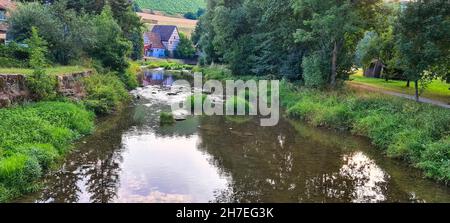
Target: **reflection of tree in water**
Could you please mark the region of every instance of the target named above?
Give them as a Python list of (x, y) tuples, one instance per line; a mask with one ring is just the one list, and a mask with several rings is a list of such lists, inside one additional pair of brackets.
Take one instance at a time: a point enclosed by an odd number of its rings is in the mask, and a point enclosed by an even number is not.
[(128, 131), (131, 122), (132, 112), (125, 111), (120, 115), (115, 116), (101, 123), (95, 134), (84, 139), (88, 143), (79, 145), (77, 150), (71, 153), (67, 158), (62, 169), (56, 173), (49, 176), (46, 185), (50, 185), (45, 190), (39, 200), (50, 202), (67, 202), (65, 203), (79, 202), (82, 191), (80, 187), (85, 186), (86, 190), (90, 197), (90, 202), (110, 202), (116, 197), (119, 180), (120, 164), (122, 161), (122, 135), (126, 129)]
[[(259, 126), (258, 120), (237, 125), (220, 117), (204, 117), (199, 133), (200, 139), (199, 148), (210, 154), (212, 158), (211, 162), (221, 170), (223, 176), (230, 176), (229, 189), (222, 191), (217, 191), (215, 201), (220, 202), (360, 202), (392, 200), (391, 195), (389, 176), (370, 159), (361, 152), (351, 152), (352, 149), (337, 146), (333, 147), (327, 140), (336, 140), (333, 135), (323, 132), (322, 142), (301, 137), (290, 124), (282, 120), (277, 127), (265, 128)], [(406, 193), (399, 194), (396, 190), (396, 196), (407, 197)], [(315, 128), (308, 131), (320, 131)]]

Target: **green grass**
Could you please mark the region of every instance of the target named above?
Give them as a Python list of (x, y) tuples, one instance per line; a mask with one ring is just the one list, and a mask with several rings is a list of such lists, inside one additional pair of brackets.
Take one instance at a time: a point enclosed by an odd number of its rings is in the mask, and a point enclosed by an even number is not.
[[(60, 75), (69, 74), (77, 72), (81, 72), (85, 71), (89, 69), (78, 66), (60, 66), (56, 67), (53, 67), (45, 69), (47, 75)], [(34, 70), (33, 69), (23, 68), (0, 68), (0, 74), (17, 74), (30, 75), (32, 74)]]
[(195, 67), (194, 66), (186, 64), (179, 60), (175, 60), (171, 59), (170, 60), (162, 59), (150, 59), (152, 60), (140, 62), (142, 65), (147, 67), (148, 68), (152, 69), (157, 68), (163, 68), (167, 70), (191, 70)]
[[(405, 94), (414, 95), (414, 83), (411, 83), (411, 87), (409, 88), (406, 87), (406, 81), (390, 80), (387, 82), (383, 79), (372, 78), (364, 77), (360, 74), (355, 74), (350, 77), (352, 83), (362, 84), (371, 86), (379, 88), (382, 90), (386, 90)], [(432, 81), (423, 92), (421, 96), (424, 97), (441, 101), (448, 103), (450, 103), (450, 84), (443, 81), (437, 80)]]
[(160, 114), (160, 125), (162, 126), (167, 125), (171, 125), (175, 123), (175, 120), (172, 113), (162, 112)]
[(3, 202), (34, 190), (37, 184), (36, 183), (55, 161), (66, 153), (70, 147), (70, 143), (84, 135), (91, 133), (94, 127), (94, 117), (93, 113), (86, 110), (83, 106), (67, 102), (41, 102), (32, 104), (10, 108), (0, 110), (0, 118), (1, 122), (0, 129), (0, 202)]
[(179, 13), (183, 14), (189, 12), (196, 12), (200, 8), (206, 8), (206, 1), (204, 0), (136, 0), (135, 2), (143, 9), (150, 9), (152, 10), (165, 12), (171, 14), (175, 14)]
[(350, 130), (355, 134), (365, 136), (371, 139), (372, 143), (382, 150), (390, 157), (404, 159), (416, 167), (422, 169), (428, 177), (447, 183), (450, 182), (450, 148), (449, 144), (450, 132), (450, 110), (426, 104), (421, 104), (409, 100), (378, 94), (361, 94), (346, 90), (336, 91), (299, 90), (284, 81), (280, 88), (282, 104), (286, 106), (287, 113), (290, 117), (304, 120), (315, 126), (320, 126)]

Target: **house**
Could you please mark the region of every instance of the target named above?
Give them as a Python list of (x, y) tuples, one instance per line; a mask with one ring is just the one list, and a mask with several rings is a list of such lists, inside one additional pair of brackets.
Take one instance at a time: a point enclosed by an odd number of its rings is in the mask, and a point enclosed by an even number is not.
[(0, 43), (5, 43), (6, 39), (7, 39), (6, 36), (8, 28), (7, 18), (9, 14), (9, 11), (15, 8), (16, 7), (15, 3), (10, 0), (0, 0)]
[(166, 52), (165, 54), (166, 49), (164, 45), (162, 44), (161, 37), (159, 34), (151, 32), (146, 32), (148, 33), (144, 33), (144, 55), (148, 57), (156, 57), (160, 58), (166, 56)]
[[(144, 50), (145, 56), (162, 57), (166, 56), (165, 54), (166, 50), (169, 54), (168, 56), (173, 56), (174, 52), (177, 48), (180, 40), (179, 32), (177, 26), (167, 25), (155, 25), (150, 32), (144, 33)], [(161, 54), (161, 47), (164, 47), (164, 54)]]

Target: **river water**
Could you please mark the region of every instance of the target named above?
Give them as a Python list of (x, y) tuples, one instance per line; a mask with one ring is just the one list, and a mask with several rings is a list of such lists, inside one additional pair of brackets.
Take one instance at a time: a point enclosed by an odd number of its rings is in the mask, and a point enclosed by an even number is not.
[(202, 116), (191, 117), (172, 126), (161, 127), (159, 123), (160, 111), (170, 111), (169, 102), (184, 100), (187, 95), (180, 94), (169, 96), (167, 86), (171, 85), (174, 79), (171, 75), (158, 71), (150, 71), (145, 74), (145, 86), (133, 92), (139, 99), (120, 113), (100, 120), (96, 132), (80, 141), (56, 170), (48, 174), (43, 182), (44, 189), (18, 201), (21, 202), (215, 202), (450, 202), (450, 188), (424, 179), (421, 173), (402, 163), (386, 158), (364, 138), (356, 137), (346, 133), (310, 127), (304, 123), (283, 118), (276, 127), (260, 127), (258, 118), (242, 117)]

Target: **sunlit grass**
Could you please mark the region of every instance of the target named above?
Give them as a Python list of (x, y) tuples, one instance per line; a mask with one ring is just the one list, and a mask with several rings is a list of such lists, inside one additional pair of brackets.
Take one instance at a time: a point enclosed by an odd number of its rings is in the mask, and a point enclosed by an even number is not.
[[(412, 82), (410, 88), (406, 87), (407, 82), (398, 80), (391, 80), (387, 81), (383, 79), (363, 77), (361, 69), (355, 74), (349, 77), (352, 83), (362, 84), (380, 88), (382, 90), (386, 90), (410, 95), (414, 95), (414, 85)], [(435, 80), (429, 84), (422, 92), (421, 96), (424, 97), (450, 103), (450, 85), (444, 81), (440, 80)]]
[[(87, 68), (84, 68), (80, 66), (58, 66), (56, 67), (47, 68), (45, 72), (49, 75), (58, 75), (69, 74), (77, 72), (82, 72), (88, 70)], [(0, 74), (18, 74), (29, 75), (33, 73), (33, 69), (21, 68), (0, 68)]]

